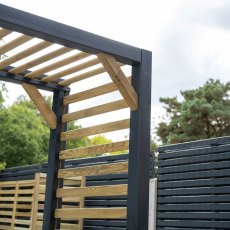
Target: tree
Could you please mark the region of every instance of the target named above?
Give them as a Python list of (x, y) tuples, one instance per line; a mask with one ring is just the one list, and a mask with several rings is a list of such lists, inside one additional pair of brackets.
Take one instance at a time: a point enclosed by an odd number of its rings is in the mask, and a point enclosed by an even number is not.
[(176, 97), (168, 98), (160, 98), (160, 100), (164, 105), (168, 117), (159, 123), (156, 129), (156, 133), (164, 144), (171, 144), (210, 138), (214, 137), (218, 137), (226, 135), (230, 135), (230, 100), (229, 96), (230, 88), (230, 82), (222, 83), (218, 80), (209, 79), (204, 85), (196, 89), (181, 91), (182, 99), (184, 100), (180, 101)]

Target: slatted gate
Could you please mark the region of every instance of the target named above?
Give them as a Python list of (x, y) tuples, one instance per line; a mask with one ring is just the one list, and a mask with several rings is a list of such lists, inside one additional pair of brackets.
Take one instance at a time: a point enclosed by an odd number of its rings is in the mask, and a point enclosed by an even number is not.
[(230, 229), (230, 141), (229, 137), (208, 140), (168, 146), (159, 148), (158, 178), (157, 219), (157, 230), (185, 230), (196, 229), (209, 230), (214, 229), (219, 230)]

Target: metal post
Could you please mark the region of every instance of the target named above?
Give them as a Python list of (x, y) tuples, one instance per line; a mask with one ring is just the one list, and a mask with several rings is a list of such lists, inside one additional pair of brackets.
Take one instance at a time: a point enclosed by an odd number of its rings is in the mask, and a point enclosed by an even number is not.
[(133, 67), (132, 76), (132, 84), (136, 91), (138, 95), (138, 110), (131, 112), (130, 131), (129, 163), (128, 182), (128, 194), (127, 217), (127, 230), (148, 230), (148, 221), (149, 199), (149, 166), (150, 144), (150, 130), (151, 86), (151, 65), (152, 63), (151, 52), (142, 50), (142, 59), (141, 63)]
[(54, 216), (56, 207), (57, 206), (56, 191), (58, 187), (58, 182), (57, 175), (60, 164), (59, 156), (59, 152), (61, 148), (60, 136), (62, 129), (62, 122), (63, 104), (64, 94), (66, 94), (62, 91), (54, 91), (53, 100), (53, 110), (57, 117), (57, 128), (53, 130), (51, 130), (50, 135), (49, 152), (47, 170), (46, 192), (45, 197), (44, 215), (43, 224), (43, 230), (51, 230), (55, 229), (55, 220)]

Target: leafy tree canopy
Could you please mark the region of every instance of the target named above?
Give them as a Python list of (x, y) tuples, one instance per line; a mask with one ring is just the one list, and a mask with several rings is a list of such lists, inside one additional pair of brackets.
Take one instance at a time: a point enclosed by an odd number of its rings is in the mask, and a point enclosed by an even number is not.
[(160, 98), (160, 100), (164, 105), (168, 117), (159, 123), (156, 129), (156, 133), (164, 144), (170, 144), (184, 142), (223, 136), (230, 135), (230, 100), (229, 96), (230, 88), (230, 82), (222, 83), (219, 80), (209, 79), (204, 85), (196, 89), (181, 91), (182, 101), (178, 101), (177, 97), (167, 98)]

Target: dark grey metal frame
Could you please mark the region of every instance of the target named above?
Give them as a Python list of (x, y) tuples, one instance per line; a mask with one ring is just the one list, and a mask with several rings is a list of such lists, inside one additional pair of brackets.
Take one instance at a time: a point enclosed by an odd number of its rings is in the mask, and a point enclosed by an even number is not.
[[(149, 175), (150, 135), (150, 116), (151, 94), (151, 52), (134, 47), (84, 31), (59, 23), (0, 4), (0, 26), (10, 30), (16, 31), (30, 36), (34, 36), (50, 42), (57, 43), (72, 48), (77, 49), (94, 54), (101, 53), (106, 53), (114, 56), (116, 60), (134, 66), (132, 71), (133, 77), (132, 84), (138, 94), (138, 99), (139, 107), (137, 111), (131, 113), (129, 162), (128, 185), (127, 230), (139, 230), (148, 229)], [(0, 74), (0, 80), (5, 80), (20, 84), (24, 82), (30, 83), (35, 85), (39, 88), (54, 92), (53, 109), (58, 118), (57, 128), (51, 132), (48, 166), (47, 187), (44, 221), (43, 230), (49, 230), (54, 229), (55, 222), (54, 213), (58, 203), (56, 199), (57, 177), (57, 172), (61, 162), (59, 161), (58, 156), (61, 146), (60, 140), (61, 126), (61, 118), (63, 111), (63, 102), (64, 92), (69, 90), (65, 87), (61, 87), (54, 83), (42, 83), (36, 80), (28, 80), (18, 75), (9, 75), (2, 71)]]

